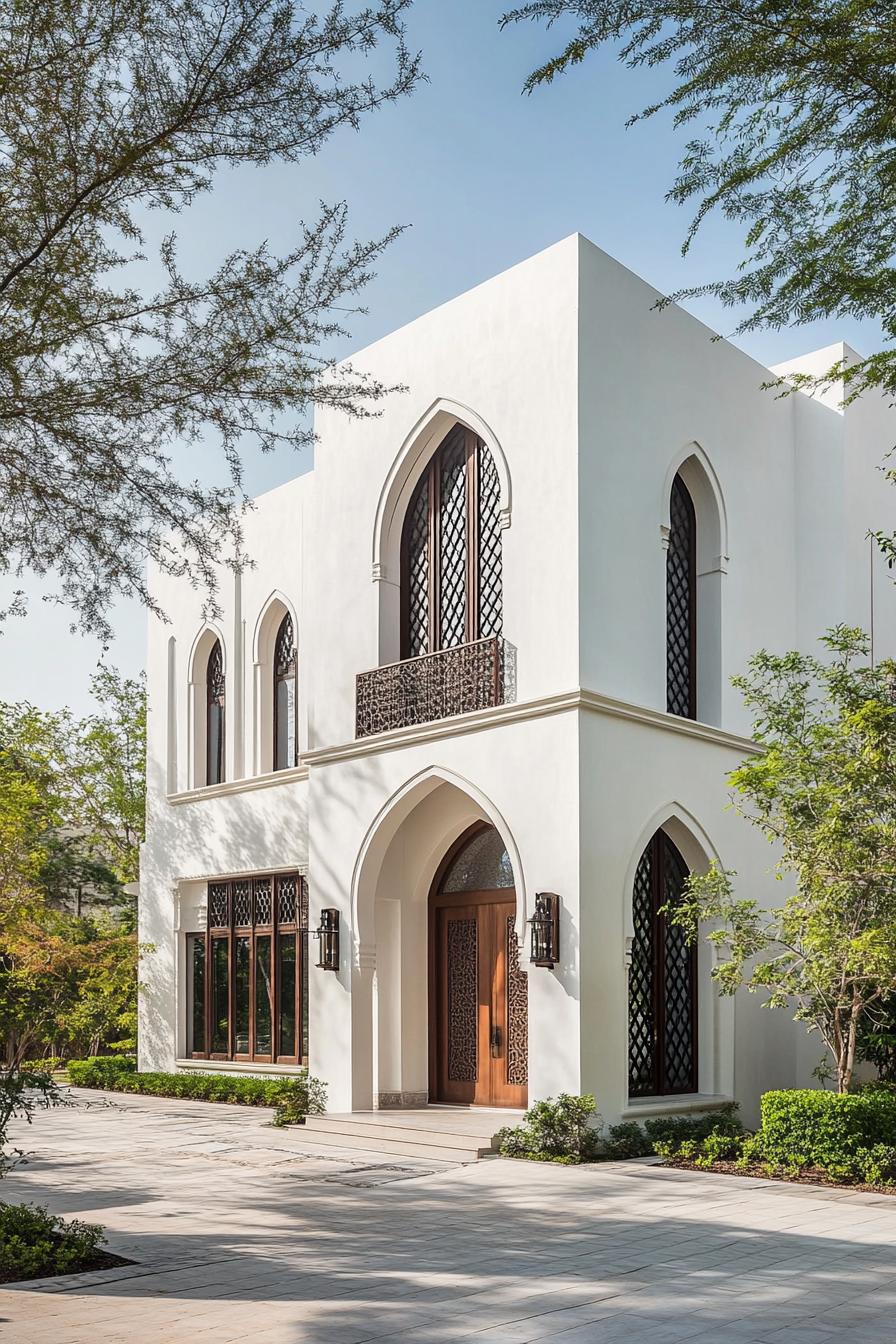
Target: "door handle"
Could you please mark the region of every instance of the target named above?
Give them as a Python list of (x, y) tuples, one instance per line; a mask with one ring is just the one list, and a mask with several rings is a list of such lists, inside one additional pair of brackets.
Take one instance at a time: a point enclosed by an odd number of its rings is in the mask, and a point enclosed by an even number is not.
[(491, 1057), (496, 1059), (500, 1057), (501, 1041), (501, 1027), (493, 1024), (490, 1028), (490, 1051)]

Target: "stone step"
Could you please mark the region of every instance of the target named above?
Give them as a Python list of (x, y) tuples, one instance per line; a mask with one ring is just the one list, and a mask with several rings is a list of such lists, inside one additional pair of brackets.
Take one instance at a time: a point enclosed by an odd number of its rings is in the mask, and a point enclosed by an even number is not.
[(495, 1151), (494, 1136), (503, 1125), (516, 1123), (518, 1112), (454, 1109), (434, 1107), (416, 1110), (356, 1112), (307, 1117), (305, 1128), (310, 1140), (416, 1157), (439, 1158), (446, 1161), (471, 1161)]
[(363, 1132), (347, 1132), (320, 1126), (311, 1129), (306, 1122), (305, 1128), (309, 1142), (324, 1146), (343, 1147), (402, 1157), (458, 1163), (472, 1162), (489, 1153), (492, 1149), (471, 1146), (459, 1136), (456, 1143), (465, 1145), (456, 1147), (417, 1142), (406, 1138), (394, 1139), (372, 1136), (369, 1126), (363, 1126)]

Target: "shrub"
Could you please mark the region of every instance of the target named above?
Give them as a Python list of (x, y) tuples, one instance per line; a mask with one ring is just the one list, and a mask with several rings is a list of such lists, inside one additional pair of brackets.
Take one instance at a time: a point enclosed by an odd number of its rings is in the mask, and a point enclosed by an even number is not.
[(119, 1056), (96, 1056), (81, 1060), (70, 1060), (67, 1066), (69, 1080), (74, 1085), (94, 1088), (115, 1087), (116, 1082), (123, 1074), (136, 1074), (136, 1057), (127, 1055)]
[(691, 1141), (700, 1142), (712, 1134), (743, 1135), (743, 1128), (737, 1114), (738, 1108), (736, 1104), (730, 1104), (716, 1111), (700, 1115), (666, 1116), (646, 1120), (644, 1127), (657, 1152), (666, 1155), (675, 1150), (683, 1143)]
[(610, 1159), (624, 1160), (652, 1155), (654, 1151), (652, 1141), (637, 1122), (626, 1122), (609, 1127), (607, 1133), (602, 1139), (602, 1155)]
[(283, 1125), (303, 1122), (306, 1115), (322, 1113), (325, 1108), (326, 1085), (320, 1080), (304, 1074), (288, 1077), (259, 1078), (239, 1075), (194, 1073), (136, 1072), (133, 1057), (99, 1057), (69, 1063), (69, 1079), (75, 1085), (135, 1094), (277, 1108), (274, 1124)]
[(102, 1228), (75, 1220), (68, 1222), (38, 1206), (0, 1204), (0, 1283), (73, 1272), (89, 1266), (106, 1240)]
[(855, 1094), (841, 1094), (820, 1090), (801, 1089), (768, 1092), (761, 1098), (761, 1131), (765, 1157), (770, 1162), (793, 1167), (813, 1166), (823, 1170), (851, 1167), (860, 1151), (896, 1145), (896, 1094), (889, 1090), (868, 1090)]
[(523, 1123), (516, 1127), (505, 1127), (496, 1135), (501, 1155), (509, 1157), (518, 1157), (569, 1164), (592, 1160), (598, 1156), (601, 1144), (598, 1130), (591, 1124), (591, 1118), (596, 1116), (596, 1102), (592, 1095), (574, 1096), (560, 1093), (556, 1099), (552, 1098), (537, 1102), (526, 1112)]
[(63, 1058), (55, 1056), (48, 1056), (44, 1058), (25, 1061), (19, 1066), (22, 1072), (51, 1074), (64, 1068), (66, 1063)]

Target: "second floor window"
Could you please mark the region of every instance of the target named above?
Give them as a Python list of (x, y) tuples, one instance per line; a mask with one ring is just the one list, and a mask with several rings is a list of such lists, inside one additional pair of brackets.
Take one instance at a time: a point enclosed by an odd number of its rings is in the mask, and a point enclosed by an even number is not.
[(670, 505), (670, 529), (667, 556), (666, 581), (667, 712), (691, 719), (697, 718), (696, 545), (696, 515), (691, 495), (680, 476), (676, 475), (672, 487)]
[(287, 612), (279, 626), (275, 646), (273, 666), (273, 700), (274, 720), (273, 767), (275, 771), (297, 765), (297, 655), (292, 617)]
[(442, 442), (417, 484), (405, 517), (402, 538), (401, 657), (407, 659), (502, 633), (502, 570), (499, 481), (491, 453), (479, 437), (466, 427), (457, 423)]
[(222, 652), (220, 642), (216, 640), (208, 658), (206, 678), (206, 783), (210, 785), (223, 782), (225, 777), (225, 683)]

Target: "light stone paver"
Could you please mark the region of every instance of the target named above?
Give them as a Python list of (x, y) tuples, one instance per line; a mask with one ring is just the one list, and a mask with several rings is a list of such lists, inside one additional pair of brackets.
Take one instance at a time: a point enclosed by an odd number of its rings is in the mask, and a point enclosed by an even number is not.
[(24, 1344), (338, 1344), (525, 1344), (556, 1340), (563, 1344), (896, 1344), (896, 1198), (676, 1171), (635, 1163), (572, 1168), (492, 1160), (460, 1167), (313, 1144), (301, 1128), (273, 1129), (269, 1111), (73, 1092), (74, 1106), (42, 1114), (16, 1137), (32, 1159), (3, 1183), (2, 1198), (45, 1203), (55, 1212), (104, 1223), (110, 1249), (137, 1262), (117, 1270), (51, 1279), (0, 1290), (0, 1340)]

